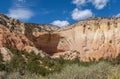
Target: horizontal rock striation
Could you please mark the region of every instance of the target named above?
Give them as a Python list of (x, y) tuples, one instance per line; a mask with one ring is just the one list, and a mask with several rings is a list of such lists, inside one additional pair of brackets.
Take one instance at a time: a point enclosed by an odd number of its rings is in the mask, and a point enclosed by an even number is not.
[(91, 19), (74, 24), (67, 27), (59, 30), (59, 32), (60, 36), (65, 37), (59, 40), (61, 40), (58, 44), (57, 50), (58, 49), (66, 51), (76, 50), (80, 52), (80, 54), (78, 55), (81, 60), (86, 61), (90, 59), (94, 59), (95, 58), (97, 60), (101, 58), (101, 57), (105, 57), (106, 58), (111, 57), (113, 58), (117, 56), (120, 52), (120, 18), (115, 18), (103, 19), (100, 18), (96, 19)]
[(44, 24), (24, 23), (23, 23), (16, 19), (10, 18), (2, 14), (0, 14), (0, 46), (1, 48), (6, 46), (6, 45), (17, 48), (17, 49), (22, 50), (27, 49), (25, 50), (30, 51), (35, 50), (38, 54), (40, 49), (41, 50), (52, 56), (53, 58), (63, 56), (66, 60), (67, 58), (70, 59), (79, 58), (80, 60), (87, 61), (90, 59), (94, 59), (98, 60), (103, 57), (106, 58), (115, 58), (119, 53), (120, 55), (120, 18), (91, 18), (87, 20), (83, 21), (64, 27), (60, 28), (55, 26)]

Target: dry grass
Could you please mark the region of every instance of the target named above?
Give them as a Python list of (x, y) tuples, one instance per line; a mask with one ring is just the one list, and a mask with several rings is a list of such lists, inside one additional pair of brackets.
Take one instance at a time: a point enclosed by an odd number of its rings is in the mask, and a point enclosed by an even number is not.
[(21, 75), (17, 72), (12, 73), (8, 74), (5, 73), (7, 72), (0, 72), (0, 79), (46, 79), (46, 78), (39, 75), (27, 73), (25, 75)]
[(120, 79), (120, 65), (118, 65), (114, 66), (106, 62), (100, 62), (100, 63), (89, 65), (91, 66), (84, 66), (76, 64), (69, 65), (64, 68), (63, 69), (61, 72), (56, 72), (47, 76), (44, 77), (39, 75), (27, 73), (24, 74), (26, 75), (21, 75), (17, 72), (8, 74), (5, 73), (7, 72), (0, 72), (0, 79)]
[(118, 73), (114, 75), (113, 72), (114, 74), (116, 70), (118, 71), (119, 66), (115, 67), (114, 68), (111, 64), (104, 62), (99, 62), (101, 63), (90, 65), (92, 66), (83, 67), (85, 66), (80, 66), (76, 64), (74, 64), (70, 66), (65, 67), (62, 71), (61, 73), (57, 73), (50, 75), (49, 74), (49, 79), (114, 79), (111, 75), (113, 74), (113, 77), (115, 76), (119, 77), (116, 79), (120, 79), (120, 77), (117, 75), (120, 74), (120, 72), (118, 72)]

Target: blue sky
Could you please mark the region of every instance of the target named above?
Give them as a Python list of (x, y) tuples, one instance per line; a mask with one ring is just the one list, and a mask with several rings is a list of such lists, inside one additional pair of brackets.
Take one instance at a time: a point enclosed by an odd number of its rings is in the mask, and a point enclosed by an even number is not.
[(1, 0), (0, 5), (0, 12), (5, 14), (11, 17), (16, 18), (23, 22), (27, 22), (43, 24), (50, 24), (57, 25), (61, 27), (61, 26), (65, 26), (71, 24), (72, 24), (79, 21), (84, 20), (90, 17), (112, 17), (114, 16), (119, 17), (120, 15), (120, 0)]

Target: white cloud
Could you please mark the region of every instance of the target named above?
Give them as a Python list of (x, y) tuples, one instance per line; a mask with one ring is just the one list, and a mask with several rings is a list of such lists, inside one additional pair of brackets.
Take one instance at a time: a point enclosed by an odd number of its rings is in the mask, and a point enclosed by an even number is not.
[(26, 5), (26, 0), (13, 0), (13, 5), (12, 6), (8, 11), (7, 15), (10, 17), (18, 19), (25, 21), (29, 20), (34, 14), (32, 10), (28, 8), (30, 7)]
[(16, 18), (22, 20), (26, 20), (30, 19), (33, 15), (32, 11), (28, 9), (20, 8), (12, 8), (14, 9), (10, 9), (8, 14), (7, 15), (13, 18)]
[(72, 13), (72, 15), (71, 15), (74, 20), (83, 20), (93, 16), (93, 15), (92, 11), (88, 9), (84, 10), (79, 10), (76, 8), (75, 8)]
[(96, 9), (103, 9), (105, 7), (109, 0), (91, 0), (92, 4), (94, 5)]
[(108, 2), (110, 0), (73, 0), (72, 3), (77, 5), (77, 7), (80, 7), (86, 5), (88, 3), (92, 3), (95, 7), (95, 8), (99, 10), (104, 8)]
[(69, 25), (69, 22), (64, 20), (65, 21), (56, 20), (51, 23), (51, 24), (61, 27)]
[(84, 5), (87, 1), (88, 0), (73, 0), (73, 2), (72, 3), (77, 5), (78, 6)]
[(119, 13), (114, 17), (120, 17), (120, 13)]

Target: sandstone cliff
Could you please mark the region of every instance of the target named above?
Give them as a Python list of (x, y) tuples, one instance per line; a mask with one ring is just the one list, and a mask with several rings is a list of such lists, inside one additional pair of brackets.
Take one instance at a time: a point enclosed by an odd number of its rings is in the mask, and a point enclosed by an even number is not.
[(58, 44), (59, 40), (59, 34), (54, 33), (55, 31), (59, 29), (59, 27), (57, 27), (50, 25), (46, 25), (36, 24), (32, 24), (26, 23), (28, 24), (25, 24), (26, 31), (25, 32), (26, 37), (34, 43), (35, 47), (38, 47), (36, 48), (41, 49), (49, 54), (56, 53), (56, 48)]
[(55, 26), (45, 24), (43, 24), (23, 23), (16, 19), (10, 18), (2, 14), (0, 14), (0, 46), (1, 48), (6, 46), (7, 45), (14, 47), (20, 50), (34, 51), (38, 53), (41, 50), (52, 56), (53, 58), (62, 56), (66, 59), (71, 59), (78, 58), (84, 61), (88, 61), (90, 59), (97, 59), (97, 60), (103, 57), (106, 58), (115, 58), (119, 53), (120, 55), (120, 18), (91, 18), (87, 20), (83, 21), (64, 27), (60, 28)]
[[(95, 58), (96, 59), (98, 60), (99, 59), (102, 57), (109, 58), (107, 57), (111, 58), (111, 57), (113, 58), (117, 56), (120, 52), (120, 18), (111, 18), (105, 19), (100, 18), (97, 18), (93, 19), (89, 19), (85, 21), (82, 21), (80, 22), (69, 26), (61, 29), (59, 30), (58, 31), (60, 35), (61, 36), (65, 38), (60, 39), (60, 40), (57, 47), (58, 50), (69, 51), (74, 50), (78, 50), (76, 51), (80, 52), (78, 55), (79, 58), (84, 61)], [(56, 55), (55, 53), (54, 57)], [(61, 54), (63, 53), (58, 53)]]
[(26, 50), (28, 52), (32, 52), (32, 51), (36, 53), (37, 55), (38, 53), (41, 54), (41, 56), (43, 56), (46, 54), (40, 50), (36, 48), (32, 41), (31, 41), (24, 35), (26, 31), (25, 30), (25, 24), (16, 19), (12, 18), (10, 18), (2, 14), (0, 14), (0, 52), (3, 56), (3, 60), (6, 61), (10, 60), (12, 56), (9, 49), (5, 48), (8, 47), (15, 48), (21, 51), (22, 50)]

